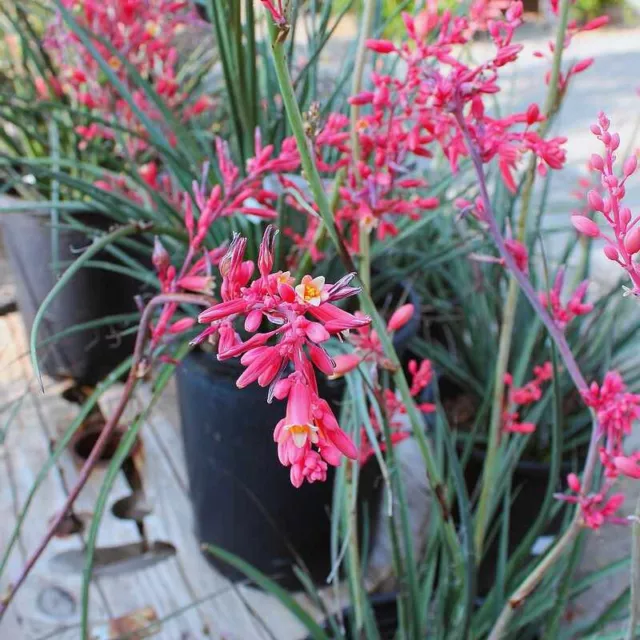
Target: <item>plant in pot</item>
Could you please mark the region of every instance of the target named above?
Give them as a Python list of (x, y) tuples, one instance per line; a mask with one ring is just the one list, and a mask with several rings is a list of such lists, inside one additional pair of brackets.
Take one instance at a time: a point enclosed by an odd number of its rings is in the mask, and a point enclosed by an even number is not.
[[(148, 182), (150, 194), (160, 159), (138, 116), (158, 122), (158, 112), (164, 110), (188, 126), (209, 109), (211, 97), (199, 97), (194, 75), (202, 75), (209, 66), (192, 60), (178, 60), (175, 44), (178, 33), (196, 18), (184, 5), (168, 15), (162, 2), (143, 3), (146, 30), (139, 28), (123, 3), (87, 6), (75, 16), (80, 31), (90, 25), (98, 30), (103, 41), (85, 46), (56, 10), (36, 3), (3, 7), (0, 18), (3, 40), (5, 73), (0, 98), (0, 119), (4, 133), (0, 173), (3, 182), (2, 223), (4, 240), (15, 279), (19, 307), (29, 332), (45, 297), (77, 255), (89, 247), (114, 224), (133, 219), (148, 221), (150, 214), (127, 197), (127, 182), (122, 174), (126, 167), (133, 167), (136, 180)], [(103, 247), (83, 269), (75, 273), (62, 294), (47, 307), (46, 317), (38, 318), (44, 370), (54, 377), (70, 377), (80, 384), (96, 384), (132, 351), (134, 337), (128, 329), (140, 315), (134, 298), (153, 285), (153, 280), (140, 275), (139, 262), (146, 260), (147, 248), (129, 239)], [(157, 104), (146, 103), (138, 90), (136, 108), (130, 108), (90, 54), (94, 45), (112, 60), (110, 71), (129, 93), (136, 92), (132, 77), (143, 78), (157, 89)], [(129, 18), (129, 28), (120, 30), (119, 26)], [(176, 76), (182, 80), (178, 91)]]
[[(292, 29), (289, 3), (264, 0), (272, 67), (293, 138), (266, 147), (254, 136), (245, 165), (240, 162), (239, 146), (217, 142), (203, 177), (178, 189), (179, 197), (165, 203), (185, 225), (186, 233), (156, 225), (147, 231), (161, 237), (152, 256), (162, 290), (145, 307), (122, 400), (97, 442), (68, 500), (17, 578), (0, 611), (4, 612), (79, 492), (133, 390), (157, 363), (154, 392), (160, 394), (175, 366), (186, 356), (197, 316), (205, 327), (194, 340), (210, 342), (220, 362), (238, 356), (243, 368), (234, 386), (263, 385), (263, 399), (286, 399), (285, 417), (274, 425), (273, 452), (289, 470), (278, 470), (302, 491), (327, 480), (329, 464), (337, 463), (331, 507), (331, 577), (336, 584), (344, 573), (351, 615), (329, 616), (325, 630), (278, 584), (238, 555), (209, 544), (210, 553), (273, 594), (302, 621), (313, 638), (381, 637), (380, 626), (365, 578), (368, 521), (358, 522), (358, 480), (361, 460), (372, 455), (378, 460), (385, 498), (381, 521), (388, 527), (392, 570), (396, 580), (397, 635), (404, 637), (535, 637), (542, 627), (549, 638), (556, 638), (567, 603), (585, 584), (572, 584), (572, 575), (587, 531), (615, 518), (621, 499), (610, 492), (619, 474), (637, 475), (637, 455), (624, 455), (621, 439), (638, 413), (639, 399), (608, 377), (602, 385), (588, 386), (567, 338), (569, 334), (550, 294), (542, 301), (523, 244), (515, 244), (496, 194), (504, 191), (488, 180), (488, 169), (498, 163), (501, 183), (513, 188), (521, 157), (528, 154), (558, 170), (563, 163), (560, 140), (547, 139), (539, 109), (499, 117), (490, 115), (490, 97), (498, 91), (500, 68), (514, 61), (521, 49), (511, 41), (522, 20), (522, 5), (516, 1), (486, 26), (495, 52), (479, 66), (450, 55), (456, 46), (467, 42), (484, 21), (456, 19), (429, 6), (415, 16), (405, 15), (406, 41), (368, 40), (368, 20), (363, 21), (361, 50), (400, 60), (409, 72), (407, 85), (374, 73), (371, 89), (352, 91), (352, 107), (395, 112), (393, 94), (405, 95), (406, 116), (398, 130), (355, 117), (346, 131), (339, 116), (318, 121), (313, 110), (300, 108), (286, 58)], [(425, 189), (423, 181), (400, 184), (408, 169), (393, 147), (367, 151), (367, 133), (384, 126), (391, 143), (396, 135), (421, 156), (442, 154), (451, 171), (466, 157), (479, 196), (463, 206), (465, 225), (489, 239), (475, 274), (487, 282), (481, 304), (503, 304), (489, 298), (499, 274), (506, 273), (524, 294), (536, 323), (549, 357), (531, 358), (532, 346), (513, 362), (523, 369), (520, 379), (510, 366), (509, 400), (518, 404), (553, 389), (552, 453), (541, 524), (532, 525), (528, 537), (556, 510), (565, 515), (562, 529), (540, 557), (530, 557), (530, 540), (510, 550), (510, 521), (514, 468), (524, 445), (521, 432), (532, 416), (505, 414), (504, 402), (487, 401), (500, 418), (490, 437), (483, 472), (478, 506), (469, 497), (463, 474), (464, 460), (435, 388), (435, 402), (419, 407), (421, 392), (429, 387), (434, 373), (429, 362), (409, 364), (406, 377), (391, 332), (406, 325), (413, 310), (402, 304), (388, 316), (376, 305), (369, 267), (375, 247), (371, 229), (388, 229), (405, 205), (397, 190)], [(577, 392), (574, 399), (595, 411), (583, 472), (566, 479), (570, 492), (549, 509), (558, 484), (563, 409), (561, 379), (566, 373)], [(427, 478), (432, 507), (423, 546), (413, 541), (407, 479), (398, 463), (403, 443), (414, 443), (421, 460), (413, 472)], [(145, 409), (122, 438), (108, 472), (91, 525), (82, 601), (82, 635), (88, 631), (88, 591), (97, 531), (111, 484), (144, 421)], [(636, 169), (625, 162), (623, 176), (612, 176), (612, 133), (602, 117), (596, 129), (608, 148), (605, 179), (608, 206), (597, 204), (610, 224), (621, 225), (620, 186)], [(476, 600), (477, 567), (490, 542), (493, 523), (497, 523), (499, 547), (494, 584), (482, 603)], [(331, 375), (345, 374), (348, 391), (338, 419), (321, 387), (317, 370)], [(569, 3), (563, 0), (550, 86), (552, 95), (557, 91)], [(617, 235), (607, 253), (637, 278), (629, 246)], [(340, 278), (322, 277), (318, 271), (333, 268), (338, 259), (344, 267)], [(311, 579), (301, 570), (297, 575), (314, 600), (319, 597)], [(255, 215), (280, 225), (280, 235), (251, 221)], [(601, 232), (585, 217), (575, 226), (594, 237)], [(341, 307), (340, 302), (358, 294), (360, 314)], [(294, 221), (303, 219), (302, 230), (311, 229), (313, 242), (302, 242)], [(407, 215), (397, 235), (424, 225)], [(330, 162), (341, 163), (332, 189), (327, 189), (326, 174), (334, 171)], [(427, 432), (421, 409), (437, 414)], [(441, 209), (451, 215), (455, 210), (448, 191)], [(601, 444), (604, 482), (595, 478)], [(350, 329), (349, 340), (337, 344), (329, 338)], [(326, 253), (309, 274), (317, 248)], [(490, 322), (478, 329), (486, 334), (498, 331)], [(252, 443), (244, 440), (236, 448), (244, 455)], [(586, 311), (579, 295), (572, 313)], [(528, 366), (547, 362), (551, 364), (529, 373)], [(501, 434), (505, 416), (513, 434)], [(365, 4), (365, 16), (375, 14), (371, 1)], [(88, 259), (84, 254), (71, 268), (80, 268)], [(494, 389), (504, 389), (504, 371)], [(282, 191), (267, 187), (271, 177)], [(173, 171), (177, 186), (184, 173)], [(352, 286), (357, 271), (361, 287)], [(409, 260), (397, 254), (384, 259)], [(376, 133), (374, 148), (384, 136)], [(468, 330), (458, 340), (469, 341)]]
[[(218, 137), (203, 168), (182, 192), (185, 168), (165, 157), (152, 185), (127, 183), (128, 210), (135, 213), (135, 220), (153, 221), (152, 212), (145, 218), (136, 210), (143, 205), (150, 186), (157, 189), (158, 213), (171, 220), (184, 220), (187, 232), (157, 224), (158, 246), (154, 259), (162, 294), (188, 291), (212, 296), (220, 285), (210, 272), (224, 253), (224, 242), (236, 228), (248, 234), (247, 258), (257, 256), (262, 221), (285, 221), (275, 245), (276, 265), (298, 280), (312, 268), (317, 277), (331, 278), (332, 273), (344, 274), (336, 256), (345, 249), (326, 246), (323, 229), (312, 221), (318, 215), (300, 176), (300, 160), (293, 140), (284, 138), (276, 154), (272, 145), (263, 145), (261, 132), (252, 131), (251, 150), (255, 155), (242, 164), (241, 153), (244, 141), (233, 134), (229, 144)], [(265, 460), (265, 468), (247, 478), (244, 469), (255, 465), (256, 447), (248, 448), (243, 444), (250, 436), (247, 430), (255, 428), (255, 407), (262, 404), (262, 391), (255, 386), (240, 395), (233, 382), (240, 374), (228, 362), (220, 363), (202, 349), (188, 356), (177, 374), (191, 489), (201, 540), (221, 544), (259, 564), (264, 570), (291, 574), (292, 550), (298, 548), (308, 565), (314, 561), (320, 568), (313, 575), (326, 575), (330, 570), (327, 541), (330, 535), (331, 483), (313, 487), (318, 499), (310, 500), (292, 489), (285, 474)], [(368, 181), (384, 183), (384, 171), (379, 167), (377, 176), (365, 165), (374, 161), (376, 132), (363, 132), (359, 142), (365, 152), (357, 161), (348, 143), (347, 118), (336, 112), (324, 118), (311, 107), (306, 117), (310, 133), (313, 128), (315, 154), (327, 176), (340, 169), (334, 188), (338, 217), (343, 219), (341, 233), (353, 241), (361, 217), (366, 217), (367, 199), (359, 196), (354, 172), (366, 172)], [(375, 298), (389, 323), (393, 320), (395, 348), (401, 353), (416, 328), (418, 299), (406, 285), (378, 274), (374, 284)], [(364, 220), (362, 227), (384, 226), (387, 234), (393, 232), (393, 222), (407, 213), (406, 199), (418, 207), (416, 189), (425, 187), (423, 180), (411, 179), (411, 166), (397, 169), (405, 183), (387, 186), (379, 198), (394, 198), (391, 214)], [(167, 331), (174, 339), (191, 325), (175, 304), (166, 304), (152, 333), (150, 351), (163, 347)], [(375, 332), (359, 336), (360, 362), (382, 361), (380, 341)], [(367, 503), (371, 514), (375, 513), (378, 478), (372, 463), (361, 484), (362, 503)], [(328, 397), (334, 414), (339, 411), (344, 382), (320, 382), (322, 395)], [(273, 402), (260, 411), (261, 419), (269, 426), (284, 414), (284, 403)], [(212, 495), (228, 495), (229, 500), (212, 514), (210, 509)], [(176, 154), (189, 155), (189, 139), (176, 140)], [(251, 535), (256, 528), (264, 531), (264, 541), (258, 547)], [(82, 33), (78, 23), (64, 14), (72, 33)], [(202, 252), (205, 238), (219, 248), (212, 253)], [(427, 194), (421, 197), (425, 208), (433, 207), (437, 201)], [(99, 50), (94, 53), (101, 69), (109, 63)], [(77, 188), (91, 195), (93, 186), (79, 181)], [(402, 324), (392, 315), (398, 306), (402, 309)], [(175, 269), (164, 263), (168, 254), (179, 267)], [(399, 157), (401, 140), (389, 152)], [(265, 436), (258, 443), (265, 448), (272, 446)], [(351, 187), (340, 193), (343, 181), (348, 181)], [(144, 90), (153, 97), (153, 87), (143, 86)], [(259, 50), (268, 55), (268, 49), (262, 44)], [(309, 69), (301, 70), (301, 83)], [(83, 255), (74, 268), (86, 262)], [(297, 230), (306, 228), (304, 239)], [(208, 410), (215, 400), (216, 412)], [(150, 275), (141, 268), (141, 278)], [(316, 38), (325, 37), (321, 29)]]

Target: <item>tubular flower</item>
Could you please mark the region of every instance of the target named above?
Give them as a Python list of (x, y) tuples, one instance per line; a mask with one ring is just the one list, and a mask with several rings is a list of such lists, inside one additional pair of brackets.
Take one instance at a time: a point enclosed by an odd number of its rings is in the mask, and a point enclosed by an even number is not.
[(564, 330), (569, 323), (576, 317), (589, 313), (594, 309), (593, 304), (583, 302), (589, 284), (586, 280), (579, 284), (572, 295), (567, 304), (563, 306), (561, 300), (561, 296), (564, 280), (564, 270), (560, 269), (556, 277), (553, 288), (547, 293), (543, 292), (539, 293), (539, 298), (543, 306), (547, 307), (550, 313), (558, 327)]
[(587, 391), (582, 394), (586, 404), (594, 409), (597, 415), (600, 434), (605, 442), (605, 448), (610, 455), (617, 456), (622, 455), (622, 446), (624, 437), (631, 433), (633, 422), (640, 417), (640, 395), (628, 392), (625, 384), (620, 374), (614, 371), (610, 371), (605, 374), (602, 385), (593, 382)]
[(504, 381), (509, 388), (509, 392), (507, 402), (507, 407), (515, 407), (514, 411), (506, 407), (503, 413), (503, 430), (507, 432), (525, 434), (529, 434), (535, 432), (536, 426), (534, 423), (521, 421), (518, 406), (522, 407), (536, 403), (542, 398), (542, 385), (552, 379), (553, 375), (553, 370), (551, 362), (547, 361), (542, 365), (533, 368), (534, 378), (522, 387), (512, 387), (513, 379), (511, 374), (506, 373)]
[(607, 489), (605, 488), (599, 492), (586, 495), (582, 493), (581, 483), (575, 474), (569, 474), (568, 483), (571, 491), (577, 493), (577, 495), (556, 494), (555, 498), (580, 506), (582, 525), (597, 531), (606, 521), (615, 524), (628, 524), (628, 520), (615, 515), (624, 502), (624, 495), (620, 493), (614, 493), (607, 497)]
[[(201, 313), (198, 321), (210, 325), (194, 342), (218, 335), (218, 360), (238, 357), (245, 368), (236, 383), (240, 389), (255, 382), (264, 387), (269, 387), (268, 402), (274, 397), (287, 402), (286, 416), (275, 426), (274, 435), (280, 462), (290, 468), (291, 483), (298, 488), (305, 481), (325, 481), (327, 465), (337, 466), (343, 456), (357, 459), (358, 453), (351, 439), (340, 427), (328, 403), (319, 396), (315, 368), (328, 375), (334, 374), (335, 364), (322, 346), (333, 335), (367, 326), (371, 322), (368, 317), (349, 313), (335, 306), (333, 302), (358, 292), (357, 288), (348, 286), (353, 276), (348, 276), (331, 286), (321, 277), (305, 275), (297, 285), (287, 271), (272, 272), (275, 230), (270, 225), (266, 230), (260, 248), (257, 273), (253, 262), (244, 259), (246, 240), (236, 235), (219, 265), (222, 301)], [(243, 341), (235, 329), (235, 322), (241, 320), (251, 337)], [(261, 330), (266, 321), (275, 328)]]
[(580, 506), (584, 526), (597, 529), (607, 521), (625, 525), (629, 520), (614, 515), (624, 502), (624, 494), (610, 492), (620, 475), (635, 479), (640, 479), (640, 451), (626, 455), (623, 450), (624, 438), (631, 432), (633, 423), (640, 415), (640, 395), (628, 392), (625, 383), (616, 371), (608, 371), (605, 376), (602, 384), (592, 383), (588, 390), (583, 393), (584, 400), (596, 413), (602, 445), (599, 450), (600, 461), (604, 470), (604, 479), (599, 491), (586, 495), (578, 478), (573, 473), (567, 478), (570, 491), (576, 495), (556, 495), (557, 498)]

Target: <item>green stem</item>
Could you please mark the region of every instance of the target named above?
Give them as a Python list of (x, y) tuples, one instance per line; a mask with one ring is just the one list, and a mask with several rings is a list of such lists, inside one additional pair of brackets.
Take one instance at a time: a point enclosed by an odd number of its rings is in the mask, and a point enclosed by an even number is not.
[(357, 503), (358, 478), (357, 469), (357, 461), (349, 461), (346, 471), (347, 498), (345, 504), (347, 511), (347, 522), (349, 541), (347, 550), (349, 565), (349, 580), (351, 584), (351, 591), (355, 616), (355, 627), (359, 635), (363, 627), (363, 604), (361, 599), (362, 587), (362, 573), (360, 559), (358, 532)]
[[(345, 169), (341, 168), (336, 175), (334, 182), (329, 204), (332, 215), (334, 214), (340, 197), (340, 188), (346, 174)], [(307, 249), (301, 260), (298, 269), (299, 275), (304, 275), (310, 273), (313, 263), (311, 252)], [(312, 244), (320, 250), (323, 246), (326, 235), (326, 228), (321, 220)]]
[[(483, 470), (481, 493), (477, 509), (475, 535), (474, 539), (477, 557), (480, 562), (487, 527), (492, 513), (491, 502), (498, 472), (498, 452), (504, 402), (504, 378), (508, 367), (519, 292), (519, 286), (517, 280), (511, 276), (504, 311), (503, 321), (500, 334), (499, 349), (495, 368), (493, 402), (486, 459)], [(539, 128), (539, 133), (543, 138), (548, 131), (552, 117), (557, 111), (561, 97), (558, 86), (570, 5), (570, 0), (561, 0), (559, 10), (560, 17), (555, 40), (555, 47), (549, 86), (544, 108), (546, 118)], [(522, 243), (525, 238), (532, 191), (535, 178), (536, 158), (532, 157), (529, 163), (522, 192), (522, 202), (518, 224), (517, 239)]]
[[(571, 2), (570, 0), (561, 0), (559, 8), (559, 19), (554, 46), (554, 53), (548, 91), (544, 107), (545, 120), (541, 124), (538, 130), (539, 135), (543, 137), (548, 133), (553, 117), (557, 112), (561, 103), (562, 95), (559, 90), (558, 83), (560, 77), (562, 58)], [(529, 163), (522, 193), (521, 215), (518, 226), (518, 239), (523, 240), (526, 230), (526, 226), (535, 176), (536, 160), (533, 156)]]
[(361, 224), (359, 232), (359, 245), (360, 253), (359, 274), (364, 288), (370, 291), (371, 287), (371, 232), (365, 225)]
[[(460, 562), (464, 562), (459, 546), (456, 532), (445, 497), (444, 487), (432, 449), (424, 431), (424, 423), (422, 417), (413, 400), (410, 390), (386, 327), (386, 323), (378, 312), (368, 290), (362, 289), (360, 299), (364, 311), (371, 317), (373, 327), (379, 335), (382, 348), (394, 371), (393, 377), (396, 387), (406, 407), (412, 430), (423, 456), (430, 485), (437, 499), (441, 516), (445, 525), (445, 538), (451, 550), (453, 557), (457, 559), (456, 568), (460, 572)], [(334, 244), (344, 265), (349, 271), (357, 272), (352, 259), (340, 237), (328, 200), (305, 133), (303, 119), (294, 92), (284, 53), (283, 42), (278, 39), (280, 32), (268, 17), (274, 65), (289, 122), (296, 140), (301, 158), (302, 168), (330, 238)]]

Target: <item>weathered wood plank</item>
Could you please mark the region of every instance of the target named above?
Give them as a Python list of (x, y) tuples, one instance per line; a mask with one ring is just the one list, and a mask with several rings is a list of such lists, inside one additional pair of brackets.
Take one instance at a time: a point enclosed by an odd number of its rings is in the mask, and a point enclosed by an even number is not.
[[(153, 413), (149, 422), (149, 429), (145, 432), (149, 440), (147, 446), (157, 449), (157, 458), (166, 469), (159, 475), (164, 479), (172, 475), (174, 479), (170, 490), (173, 497), (170, 501), (160, 501), (161, 517), (167, 522), (170, 517), (169, 512), (176, 512), (175, 505), (181, 505), (176, 533), (183, 541), (183, 561), (188, 569), (188, 574), (196, 593), (214, 592), (222, 584), (229, 584), (210, 565), (203, 560), (198, 548), (198, 543), (193, 532), (192, 521), (193, 517), (188, 496), (188, 482), (178, 415), (176, 410), (177, 404), (174, 385), (169, 385)], [(274, 598), (257, 590), (242, 585), (237, 587), (237, 591), (259, 618), (261, 623), (256, 632), (264, 635), (263, 625), (267, 627), (272, 635), (277, 638), (290, 639), (301, 638), (305, 636), (304, 630), (298, 621)], [(238, 613), (237, 607), (242, 606), (246, 612), (246, 607), (236, 595), (237, 601), (231, 604), (229, 609), (225, 598), (224, 607), (228, 612), (221, 620), (229, 619), (235, 625), (230, 628), (238, 628), (236, 620)], [(150, 395), (148, 388), (142, 388), (139, 395), (147, 402)], [(180, 522), (189, 522), (189, 527), (179, 526)], [(300, 600), (308, 605), (305, 597)]]

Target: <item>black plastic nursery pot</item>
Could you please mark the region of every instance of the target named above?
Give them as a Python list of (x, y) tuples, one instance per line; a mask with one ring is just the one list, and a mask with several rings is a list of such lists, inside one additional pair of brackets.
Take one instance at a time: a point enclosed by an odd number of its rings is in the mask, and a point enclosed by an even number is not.
[[(298, 589), (300, 585), (292, 571), (297, 558), (302, 559), (314, 580), (322, 581), (330, 572), (329, 541), (334, 472), (331, 468), (326, 482), (306, 483), (298, 490), (290, 484), (289, 469), (280, 465), (273, 436), (274, 427), (285, 414), (286, 403), (275, 400), (269, 405), (266, 401), (266, 390), (255, 383), (244, 389), (237, 389), (236, 381), (243, 368), (235, 363), (219, 363), (214, 355), (197, 350), (187, 356), (177, 371), (177, 383), (186, 461), (197, 536), (201, 543), (215, 545), (237, 555), (284, 586)], [(373, 522), (379, 499), (378, 468), (369, 462), (361, 471), (359, 493), (363, 515), (366, 510), (368, 522)], [(244, 579), (245, 575), (207, 555), (207, 559), (232, 580)], [(321, 389), (321, 394), (335, 406), (335, 389)]]
[[(65, 228), (53, 230), (49, 213), (21, 212), (0, 216), (0, 224), (9, 261), (16, 283), (16, 297), (26, 330), (29, 335), (37, 311), (60, 275), (54, 270), (53, 233), (57, 233), (57, 261), (66, 266), (92, 241), (83, 231)], [(96, 320), (111, 315), (136, 312), (134, 297), (142, 291), (141, 284), (129, 276), (104, 268), (92, 267), (80, 269), (52, 301), (40, 326), (39, 343), (73, 326)], [(76, 332), (50, 343), (39, 351), (42, 370), (54, 378), (71, 378), (81, 384), (94, 385), (133, 352), (134, 336), (114, 337), (114, 327), (103, 326)], [(84, 212), (73, 215), (80, 223), (93, 228), (107, 229), (110, 223), (107, 217), (99, 213)], [(113, 262), (107, 251), (95, 255), (94, 262)]]
[[(333, 489), (333, 470), (325, 483), (304, 484), (299, 490), (290, 485), (289, 470), (279, 464), (273, 434), (274, 427), (285, 414), (285, 403), (274, 400), (270, 405), (266, 403), (267, 390), (254, 384), (244, 389), (237, 389), (235, 382), (244, 368), (235, 362), (220, 363), (213, 354), (194, 350), (177, 369), (177, 383), (186, 461), (197, 537), (201, 543), (216, 545), (238, 556), (287, 587), (301, 588), (292, 570), (298, 556), (302, 559), (314, 580), (323, 581), (330, 572), (330, 519)], [(375, 520), (381, 489), (379, 469), (374, 458), (361, 468), (359, 488), (360, 518), (371, 525)], [(337, 416), (344, 386), (343, 381), (329, 383), (319, 374), (320, 395), (329, 401)], [(232, 580), (245, 579), (243, 574), (205, 554), (208, 560)], [(398, 331), (393, 340), (399, 350), (404, 348), (412, 336), (410, 331)]]

